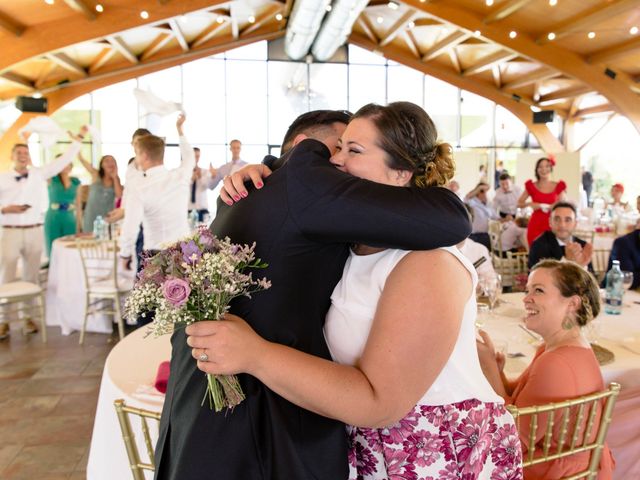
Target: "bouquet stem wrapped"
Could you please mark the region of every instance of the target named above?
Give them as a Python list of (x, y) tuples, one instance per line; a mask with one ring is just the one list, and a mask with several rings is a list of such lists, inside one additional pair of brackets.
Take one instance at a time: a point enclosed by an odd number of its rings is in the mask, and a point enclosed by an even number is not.
[[(155, 311), (154, 320), (151, 325), (151, 331), (156, 336), (173, 332), (174, 328), (183, 328), (192, 323), (204, 320), (219, 320), (229, 309), (229, 303), (235, 298), (241, 296), (251, 297), (251, 294), (270, 287), (270, 282), (264, 278), (255, 280), (249, 270), (267, 267), (265, 263), (255, 257), (255, 242), (252, 246), (234, 244), (227, 238), (219, 240), (206, 227), (202, 226), (192, 236), (172, 245), (153, 256), (145, 259), (137, 281), (125, 305), (125, 315), (129, 318), (135, 318), (148, 312)], [(217, 412), (225, 408), (232, 408), (242, 402), (245, 397), (236, 375), (206, 375), (206, 389), (202, 404), (208, 401), (210, 407)]]

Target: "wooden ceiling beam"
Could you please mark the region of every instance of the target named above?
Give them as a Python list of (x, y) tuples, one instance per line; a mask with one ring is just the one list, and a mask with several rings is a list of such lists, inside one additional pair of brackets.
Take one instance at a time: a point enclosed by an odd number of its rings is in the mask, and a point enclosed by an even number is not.
[(580, 95), (585, 95), (594, 91), (588, 86), (580, 86), (578, 87), (574, 87), (558, 90), (541, 96), (538, 103), (542, 105), (550, 103), (554, 103), (558, 101), (562, 101), (573, 98)]
[(7, 15), (0, 11), (0, 28), (5, 30), (18, 37), (20, 37), (24, 31), (25, 31), (26, 27)]
[(581, 55), (560, 46), (555, 41), (545, 45), (537, 44), (529, 35), (519, 35), (514, 39), (509, 38), (510, 26), (504, 26), (500, 23), (485, 24), (481, 15), (469, 9), (463, 8), (451, 2), (427, 2), (423, 3), (419, 0), (403, 0), (404, 4), (415, 8), (429, 16), (443, 22), (455, 25), (470, 32), (481, 31), (482, 37), (511, 50), (516, 51), (523, 57), (556, 70), (568, 77), (578, 79), (607, 98), (618, 110), (630, 120), (636, 129), (640, 132), (640, 97), (631, 89), (639, 85), (631, 80), (628, 75), (618, 74), (615, 80), (605, 75), (601, 67), (587, 63)]
[(139, 59), (133, 52), (122, 38), (117, 35), (112, 36), (108, 36), (107, 40), (112, 47), (116, 50), (125, 58), (130, 62), (134, 64), (139, 63)]
[(366, 13), (366, 11), (363, 11), (357, 20), (358, 25), (361, 27), (369, 39), (373, 42), (377, 44), (379, 40), (375, 32), (375, 30), (369, 17)]
[(88, 71), (90, 75), (94, 73), (102, 67), (112, 58), (116, 51), (110, 44), (106, 44), (105, 46), (98, 55), (93, 61), (91, 65), (89, 66)]
[(401, 31), (405, 29), (415, 16), (417, 12), (413, 9), (409, 8), (385, 33), (384, 37), (380, 40), (379, 45), (384, 46), (392, 42)]
[(268, 23), (268, 22), (274, 18), (277, 13), (281, 13), (283, 5), (279, 3), (275, 3), (270, 5), (258, 16), (253, 24), (249, 24), (241, 33), (242, 35), (246, 35), (258, 30)]
[(500, 21), (516, 12), (531, 2), (533, 0), (510, 0), (500, 4), (495, 8), (484, 18), (483, 23), (488, 24)]
[(222, 30), (228, 27), (228, 23), (226, 22), (219, 23), (215, 19), (211, 24), (200, 33), (192, 42), (192, 48), (197, 47), (205, 43), (218, 34)]
[(25, 77), (21, 75), (16, 74), (12, 72), (4, 72), (6, 73), (0, 74), (0, 78), (31, 91), (35, 90), (34, 83)]
[(502, 85), (502, 79), (500, 67), (499, 65), (493, 65), (491, 68), (495, 86), (500, 89)]
[(411, 30), (405, 30), (401, 34), (407, 46), (412, 53), (416, 58), (420, 58), (421, 55), (418, 44)]
[(547, 36), (548, 32), (553, 32), (556, 40), (573, 33), (580, 33), (585, 32), (596, 25), (631, 9), (638, 7), (638, 0), (615, 0), (592, 8), (576, 15), (568, 20), (549, 28), (547, 32), (540, 36), (536, 40), (538, 43), (543, 44), (550, 41)]
[(67, 5), (73, 9), (82, 13), (87, 19), (91, 21), (95, 20), (97, 16), (96, 11), (89, 6), (84, 0), (63, 0)]
[(139, 60), (143, 62), (156, 54), (169, 42), (174, 38), (171, 33), (160, 32), (156, 37), (145, 49), (141, 54)]
[(435, 43), (428, 51), (423, 54), (422, 60), (426, 62), (440, 55), (449, 49), (463, 42), (471, 36), (469, 33), (460, 30), (456, 30), (441, 40)]
[(457, 74), (461, 74), (461, 67), (459, 59), (457, 52), (455, 48), (452, 48), (448, 50), (448, 54), (450, 59), (451, 64)]
[(55, 63), (66, 70), (77, 74), (82, 77), (86, 77), (87, 75), (85, 68), (80, 65), (66, 54), (67, 53), (60, 52), (47, 54), (44, 56), (49, 60)]
[(178, 43), (184, 52), (189, 51), (190, 47), (180, 27), (176, 18), (172, 18), (168, 22), (173, 34), (178, 42)]
[(607, 104), (598, 105), (577, 110), (574, 114), (574, 117), (583, 117), (589, 115), (597, 114), (601, 113), (616, 112), (612, 105), (607, 103)]
[(559, 76), (560, 73), (551, 69), (543, 67), (531, 72), (523, 75), (511, 81), (504, 84), (502, 88), (506, 90), (511, 90), (529, 85), (537, 82), (542, 81)]
[(635, 38), (609, 47), (591, 54), (587, 57), (587, 61), (592, 64), (604, 64), (624, 58), (632, 54), (637, 53), (640, 48), (640, 38)]
[(414, 21), (415, 27), (420, 27), (439, 26), (444, 25), (440, 22), (432, 18), (426, 17), (422, 17), (424, 18), (416, 18)]
[(133, 12), (131, 5), (109, 6), (94, 21), (90, 22), (83, 16), (73, 16), (50, 21), (31, 26), (24, 31), (19, 42), (14, 42), (11, 48), (0, 49), (0, 72), (15, 64), (30, 58), (40, 56), (52, 51), (57, 51), (70, 45), (102, 38), (143, 25), (152, 25), (166, 23), (168, 19), (185, 13), (207, 9), (225, 2), (221, 0), (183, 0), (170, 2), (164, 5), (159, 4), (157, 0), (136, 0), (135, 5), (136, 11), (145, 10), (149, 13), (149, 19), (145, 20)]
[(364, 36), (354, 32), (349, 38), (349, 42), (371, 51), (380, 50), (385, 57), (439, 79), (443, 81), (491, 100), (507, 109), (522, 121), (537, 138), (541, 146), (545, 151), (558, 152), (566, 150), (545, 124), (534, 124), (530, 108), (524, 101), (515, 101), (512, 96), (496, 88), (492, 84), (461, 76), (453, 70), (435, 62), (424, 63), (418, 58), (414, 58), (403, 49), (393, 44), (381, 47)]
[(517, 55), (519, 54), (512, 52), (499, 51), (481, 58), (477, 63), (462, 71), (462, 75), (467, 76), (474, 75), (489, 69), (494, 65), (507, 62), (519, 56)]

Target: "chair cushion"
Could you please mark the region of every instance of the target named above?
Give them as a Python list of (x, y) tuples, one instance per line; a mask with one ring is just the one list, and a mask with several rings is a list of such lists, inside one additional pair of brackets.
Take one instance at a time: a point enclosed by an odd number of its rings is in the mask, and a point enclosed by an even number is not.
[(43, 291), (39, 285), (33, 283), (21, 281), (17, 281), (0, 285), (0, 298), (4, 298), (9, 299), (22, 296), (29, 295), (36, 295), (41, 293)]

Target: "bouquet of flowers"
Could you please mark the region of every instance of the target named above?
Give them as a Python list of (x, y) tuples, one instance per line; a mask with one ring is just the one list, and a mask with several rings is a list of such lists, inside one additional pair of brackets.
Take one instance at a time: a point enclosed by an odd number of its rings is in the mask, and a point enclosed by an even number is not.
[[(227, 238), (221, 240), (215, 237), (206, 226), (200, 226), (193, 235), (168, 247), (155, 255), (143, 260), (143, 266), (135, 285), (125, 304), (125, 315), (129, 318), (145, 317), (146, 312), (155, 311), (155, 318), (151, 325), (151, 332), (158, 336), (201, 320), (218, 320), (228, 311), (230, 300), (240, 296), (250, 297), (252, 293), (269, 288), (271, 284), (266, 278), (254, 279), (248, 269), (263, 268), (268, 265), (254, 257), (255, 242), (252, 246), (234, 244)], [(214, 375), (206, 374), (207, 386), (203, 402), (208, 399), (210, 407), (217, 412), (225, 407), (232, 408), (245, 399), (236, 375)]]

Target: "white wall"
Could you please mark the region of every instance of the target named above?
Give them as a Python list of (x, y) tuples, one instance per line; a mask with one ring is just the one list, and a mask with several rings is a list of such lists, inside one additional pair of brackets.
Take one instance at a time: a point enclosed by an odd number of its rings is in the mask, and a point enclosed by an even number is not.
[(454, 179), (457, 180), (460, 185), (460, 192), (463, 196), (465, 195), (476, 186), (479, 181), (479, 165), (488, 163), (488, 158), (487, 154), (483, 152), (465, 151), (461, 152), (454, 152), (454, 158), (456, 165), (456, 173)]

